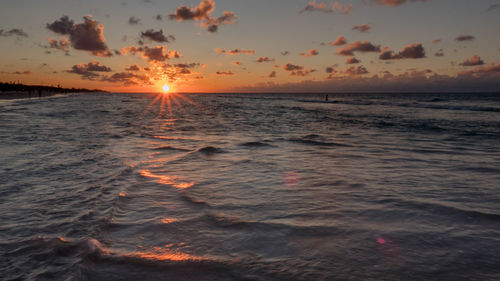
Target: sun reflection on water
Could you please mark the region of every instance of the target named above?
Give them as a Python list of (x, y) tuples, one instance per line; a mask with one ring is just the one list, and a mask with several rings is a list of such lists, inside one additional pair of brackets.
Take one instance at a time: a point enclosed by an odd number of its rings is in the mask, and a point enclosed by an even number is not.
[(156, 183), (157, 182), (161, 184), (172, 186), (179, 189), (186, 189), (191, 187), (195, 185), (195, 183), (193, 182), (184, 182), (178, 183), (177, 181), (177, 177), (175, 176), (161, 175), (157, 175), (152, 173), (148, 170), (143, 170), (140, 172), (141, 176), (156, 179)]

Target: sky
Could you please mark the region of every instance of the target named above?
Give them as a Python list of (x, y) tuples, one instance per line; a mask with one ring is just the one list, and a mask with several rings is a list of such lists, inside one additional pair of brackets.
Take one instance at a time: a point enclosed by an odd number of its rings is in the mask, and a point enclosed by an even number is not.
[(265, 0), (128, 0), (106, 1), (48, 0), (44, 1), (22, 0), (2, 0), (0, 17), (0, 81), (72, 87), (97, 88), (114, 92), (159, 92), (166, 83), (174, 92), (301, 92), (500, 91), (500, 0), (341, 0), (335, 1)]

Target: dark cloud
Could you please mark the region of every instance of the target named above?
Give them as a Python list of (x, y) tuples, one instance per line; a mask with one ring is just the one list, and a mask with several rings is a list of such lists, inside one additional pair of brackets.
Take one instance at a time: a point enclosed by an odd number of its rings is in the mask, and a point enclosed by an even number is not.
[(355, 64), (360, 63), (360, 59), (359, 61), (358, 59), (354, 57), (350, 57), (346, 59), (346, 64)]
[(408, 58), (415, 59), (425, 58), (426, 57), (425, 53), (425, 49), (423, 48), (422, 44), (416, 43), (405, 46), (398, 54), (397, 54), (393, 52), (390, 48), (386, 47), (384, 48), (379, 56), (380, 61), (381, 60), (406, 59)]
[(214, 74), (221, 75), (233, 75), (235, 74), (231, 71), (218, 71)]
[(487, 10), (487, 11), (500, 10), (500, 3), (496, 3), (498, 4), (491, 4)]
[(218, 48), (217, 47), (216, 52), (220, 54), (233, 55), (238, 55), (242, 54), (249, 55), (254, 55), (256, 51), (252, 50), (239, 49), (227, 50)]
[(283, 70), (288, 71), (294, 71), (303, 70), (304, 68), (304, 66), (295, 65), (290, 63), (288, 63), (283, 66)]
[(366, 41), (362, 42), (358, 40), (358, 41), (353, 42), (342, 48), (337, 49), (337, 53), (341, 55), (348, 56), (353, 56), (355, 51), (356, 52), (379, 52), (380, 50), (380, 46), (376, 46), (371, 43), (372, 42)]
[(131, 65), (124, 70), (128, 71), (140, 71), (141, 69), (141, 67), (136, 64), (132, 65)]
[(268, 62), (274, 62), (275, 60), (268, 57), (260, 57), (255, 61), (259, 63)]
[(352, 29), (355, 30), (359, 30), (361, 32), (366, 32), (370, 30), (371, 28), (372, 30), (372, 26), (368, 24), (361, 24), (363, 25), (358, 25), (353, 27)]
[(268, 76), (270, 78), (276, 78), (277, 76), (277, 75), (276, 71), (272, 71)]
[(141, 21), (139, 18), (133, 16), (129, 18), (128, 23), (130, 25), (139, 25)]
[(234, 61), (230, 63), (234, 65), (236, 66), (240, 66), (244, 64), (243, 63), (239, 61)]
[(162, 15), (160, 14), (159, 14), (155, 16), (155, 19), (159, 21), (162, 21), (163, 19)]
[(74, 29), (74, 25), (75, 25), (73, 20), (70, 20), (68, 16), (64, 16), (50, 24), (46, 24), (47, 28), (55, 33), (63, 35), (68, 35), (72, 34)]
[(175, 40), (175, 37), (172, 35), (165, 36), (163, 33), (163, 30), (161, 29), (158, 31), (156, 31), (152, 29), (149, 29), (141, 33), (141, 36), (139, 36), (143, 39), (147, 39), (155, 42), (164, 43), (168, 43)]
[(86, 64), (81, 64), (73, 65), (71, 69), (66, 71), (66, 72), (80, 75), (82, 79), (87, 80), (94, 80), (101, 75), (98, 74), (94, 72), (112, 72), (111, 68), (103, 65), (100, 62), (96, 61), (92, 61)]
[(169, 59), (176, 58), (180, 58), (181, 56), (179, 52), (172, 50), (167, 50), (166, 46), (146, 47), (148, 46), (142, 47), (137, 47), (134, 46), (130, 47), (125, 47), (119, 52), (123, 55), (129, 54), (141, 54), (143, 58), (144, 58), (150, 61), (157, 61), (161, 62)]
[(331, 67), (326, 67), (325, 72), (329, 74), (337, 73), (338, 72), (335, 66), (334, 68), (333, 66)]
[(475, 37), (471, 35), (459, 35), (455, 40), (460, 42), (463, 41), (471, 41), (475, 39)]
[(202, 0), (198, 6), (192, 7), (182, 6), (178, 7), (176, 11), (172, 14), (168, 15), (171, 20), (184, 21), (188, 20), (199, 21), (202, 28), (207, 28), (207, 32), (213, 33), (217, 31), (220, 25), (229, 25), (233, 24), (237, 22), (237, 16), (232, 12), (224, 11), (223, 15), (218, 17), (213, 17), (209, 15), (215, 10), (215, 4), (213, 0)]
[(467, 59), (462, 63), (459, 64), (462, 66), (475, 66), (484, 65), (484, 61), (477, 55), (475, 55), (470, 58), (471, 59)]
[(349, 76), (355, 76), (367, 74), (369, 73), (367, 69), (363, 66), (359, 66), (357, 67), (353, 66), (348, 68), (344, 71), (342, 73)]
[(93, 20), (91, 16), (87, 16), (83, 17), (84, 21), (83, 23), (76, 24), (65, 15), (58, 20), (46, 25), (48, 29), (58, 34), (65, 35), (69, 35), (70, 37), (71, 46), (75, 49), (92, 52), (91, 53), (96, 56), (111, 56), (112, 54), (106, 45), (103, 33), (104, 26)]
[(304, 69), (306, 70), (302, 70), (292, 71), (290, 74), (290, 76), (296, 76), (303, 77), (307, 76), (312, 73), (317, 71), (313, 69), (312, 70), (308, 70)]
[(333, 2), (329, 4), (322, 2), (310, 1), (303, 9), (299, 10), (299, 14), (306, 12), (317, 11), (328, 13), (334, 13), (349, 14), (353, 7), (354, 6), (350, 5), (345, 6), (341, 4), (338, 2)]
[(301, 53), (298, 55), (305, 57), (315, 56), (319, 55), (319, 53), (318, 49), (312, 49), (310, 50), (306, 53)]
[(438, 50), (435, 54), (435, 56), (439, 57), (443, 57), (444, 55), (444, 53), (442, 49)]
[(147, 85), (152, 85), (152, 84), (149, 77), (148, 76), (130, 72), (122, 72), (118, 73), (114, 73), (113, 75), (109, 76), (103, 76), (100, 80), (104, 82), (115, 83), (121, 83), (125, 85), (138, 85), (142, 84)]
[(285, 51), (281, 52), (282, 57), (283, 56), (286, 56), (290, 54), (290, 52), (288, 51)]
[(4, 29), (0, 29), (0, 37), (8, 37), (13, 36), (24, 37), (28, 37), (28, 34), (21, 29), (13, 28), (15, 29), (13, 29), (6, 31), (2, 30)]
[(347, 39), (343, 36), (338, 36), (335, 41), (331, 42), (329, 42), (329, 45), (334, 46), (338, 46), (345, 45), (347, 43)]
[(425, 51), (422, 45), (423, 44), (416, 43), (405, 46), (400, 52), (400, 56), (401, 54), (402, 58), (409, 58), (414, 59), (425, 58)]

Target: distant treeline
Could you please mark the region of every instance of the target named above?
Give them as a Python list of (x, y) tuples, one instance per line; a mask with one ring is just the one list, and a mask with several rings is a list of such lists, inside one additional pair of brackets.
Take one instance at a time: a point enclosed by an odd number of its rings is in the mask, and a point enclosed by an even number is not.
[(105, 91), (97, 89), (73, 88), (63, 88), (59, 86), (54, 86), (32, 85), (26, 85), (18, 83), (6, 82), (0, 82), (0, 92), (37, 92), (66, 93), (91, 92), (105, 92)]

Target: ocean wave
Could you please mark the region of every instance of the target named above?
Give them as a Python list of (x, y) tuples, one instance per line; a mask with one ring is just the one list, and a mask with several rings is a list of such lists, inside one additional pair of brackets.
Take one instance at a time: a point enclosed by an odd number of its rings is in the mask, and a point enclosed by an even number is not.
[(252, 142), (247, 142), (239, 144), (242, 146), (249, 147), (267, 147), (271, 146), (270, 144), (263, 142), (256, 141)]
[(212, 155), (226, 152), (224, 150), (216, 147), (211, 146), (207, 146), (202, 148), (201, 148), (197, 150), (199, 152), (206, 155)]
[(167, 146), (161, 146), (153, 148), (153, 150), (162, 151), (180, 151), (187, 152), (191, 151), (191, 150), (184, 148), (177, 147), (171, 146), (165, 145)]
[(316, 140), (309, 139), (311, 138), (303, 137), (305, 138), (294, 138), (288, 139), (288, 141), (293, 142), (299, 143), (307, 145), (318, 146), (335, 146), (344, 147), (348, 147), (351, 145), (333, 142), (328, 142)]

